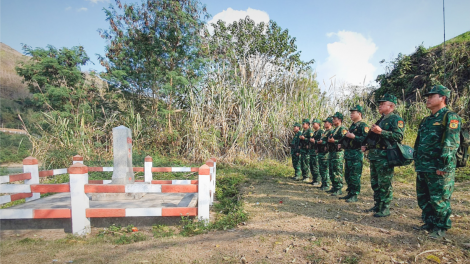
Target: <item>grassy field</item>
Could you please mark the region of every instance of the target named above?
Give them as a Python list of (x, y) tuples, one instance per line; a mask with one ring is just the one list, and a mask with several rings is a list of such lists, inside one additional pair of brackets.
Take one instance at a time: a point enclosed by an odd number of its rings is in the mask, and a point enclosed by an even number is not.
[(330, 196), (313, 186), (293, 181), (288, 178), (293, 172), (288, 163), (265, 161), (244, 166), (218, 164), (218, 181), (217, 202), (211, 213), (214, 221), (206, 228), (189, 219), (185, 219), (177, 226), (137, 227), (139, 232), (131, 232), (131, 227), (112, 227), (105, 229), (93, 228), (92, 233), (85, 237), (75, 237), (59, 231), (44, 230), (40, 231), (2, 231), (0, 246), (2, 263), (22, 263), (32, 261), (36, 263), (64, 262), (83, 263), (416, 263), (468, 263), (470, 259), (468, 244), (470, 240), (470, 182), (461, 178), (468, 173), (460, 174), (453, 197), (453, 228), (449, 230), (447, 240), (439, 241), (428, 239), (426, 232), (413, 230), (414, 226), (420, 225), (420, 212), (416, 202), (413, 170), (410, 166), (397, 170), (394, 185), (394, 197), (391, 217), (377, 219), (362, 211), (372, 205), (372, 192), (369, 182), (369, 170), (366, 164), (362, 181), (362, 192), (358, 203), (349, 204)]

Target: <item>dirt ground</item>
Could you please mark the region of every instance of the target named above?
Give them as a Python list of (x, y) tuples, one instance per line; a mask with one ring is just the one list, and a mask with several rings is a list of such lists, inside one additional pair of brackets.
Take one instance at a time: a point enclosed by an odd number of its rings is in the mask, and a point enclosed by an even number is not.
[[(215, 231), (191, 237), (176, 236), (161, 238), (153, 238), (149, 228), (144, 228), (139, 231), (149, 236), (148, 240), (126, 245), (117, 245), (96, 239), (97, 229), (85, 239), (67, 238), (63, 232), (47, 230), (18, 232), (5, 231), (1, 232), (1, 263), (261, 263), (470, 263), (470, 183), (457, 183), (453, 198), (453, 228), (448, 231), (447, 240), (434, 240), (427, 238), (426, 231), (415, 231), (412, 227), (421, 225), (419, 209), (416, 202), (414, 184), (394, 182), (394, 197), (391, 216), (384, 218), (374, 218), (371, 213), (363, 213), (364, 209), (372, 207), (372, 193), (367, 176), (363, 180), (362, 193), (358, 203), (350, 204), (329, 195), (313, 186), (293, 181), (284, 177), (275, 178), (267, 177), (249, 182), (243, 186), (242, 192), (250, 219), (237, 228), (223, 231)], [(32, 238), (36, 242), (24, 242), (26, 238)]]

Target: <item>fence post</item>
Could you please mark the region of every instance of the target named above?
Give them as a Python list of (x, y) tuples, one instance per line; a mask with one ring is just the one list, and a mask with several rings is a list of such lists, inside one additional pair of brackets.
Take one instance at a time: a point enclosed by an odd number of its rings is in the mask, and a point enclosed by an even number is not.
[[(31, 173), (31, 179), (29, 180), (25, 180), (25, 184), (31, 185), (32, 184), (39, 184), (39, 174), (38, 161), (37, 159), (30, 156), (30, 157), (25, 158), (23, 161), (23, 172), (26, 173)], [(40, 198), (40, 193), (32, 193), (32, 196), (30, 197), (25, 198), (26, 202), (36, 200)]]
[(86, 217), (86, 211), (89, 207), (89, 199), (85, 192), (84, 188), (85, 184), (88, 184), (88, 167), (78, 162), (68, 168), (68, 172), (70, 176), (70, 191), (71, 203), (72, 231), (74, 235), (85, 235), (90, 233), (91, 231), (90, 219)]
[(210, 214), (209, 210), (210, 202), (210, 193), (211, 189), (210, 176), (210, 167), (206, 165), (202, 165), (199, 169), (198, 182), (198, 217), (200, 221), (208, 222)]
[(79, 163), (84, 164), (83, 161), (84, 160), (82, 156), (78, 155), (74, 155), (76, 156), (73, 156), (73, 161), (72, 165), (73, 164)]
[(151, 183), (152, 179), (152, 172), (153, 160), (151, 156), (147, 156), (145, 157), (144, 168), (144, 174), (145, 182), (147, 183)]
[(213, 162), (213, 175), (212, 173), (213, 179), (212, 183), (213, 185), (212, 187), (214, 192), (215, 195), (216, 185), (216, 160), (218, 160), (214, 157), (211, 158), (211, 159)]
[(210, 170), (210, 205), (212, 206), (215, 194), (214, 181), (214, 163), (212, 159), (210, 159), (206, 161), (206, 165), (209, 166)]

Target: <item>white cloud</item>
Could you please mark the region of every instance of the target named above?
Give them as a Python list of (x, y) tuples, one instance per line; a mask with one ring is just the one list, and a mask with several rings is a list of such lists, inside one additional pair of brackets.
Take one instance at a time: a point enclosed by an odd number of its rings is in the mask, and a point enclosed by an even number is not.
[(77, 8), (77, 12), (85, 11), (89, 10), (87, 8), (83, 7), (78, 9)]
[(90, 3), (96, 4), (100, 2), (109, 2), (109, 0), (85, 0), (90, 2), (92, 2)]
[(68, 6), (70, 7), (66, 7), (65, 10), (68, 11), (72, 9), (72, 7)]
[[(370, 60), (378, 48), (371, 38), (366, 38), (360, 33), (348, 31), (340, 31), (336, 33), (328, 33), (326, 37), (338, 37), (339, 41), (327, 44), (328, 57), (325, 62), (320, 64), (316, 69), (319, 83), (326, 89), (329, 87), (332, 81), (336, 81), (337, 86), (342, 84), (357, 85), (363, 85), (365, 80), (365, 84), (367, 84), (375, 78), (374, 74), (376, 70), (375, 66), (370, 61)], [(322, 84), (325, 83), (326, 87)]]
[(228, 24), (241, 19), (243, 19), (248, 16), (257, 23), (263, 22), (268, 23), (269, 21), (269, 14), (264, 11), (249, 8), (246, 10), (236, 10), (229, 8), (218, 13), (208, 22), (208, 26), (209, 32), (213, 33), (213, 28), (211, 24), (221, 20)]

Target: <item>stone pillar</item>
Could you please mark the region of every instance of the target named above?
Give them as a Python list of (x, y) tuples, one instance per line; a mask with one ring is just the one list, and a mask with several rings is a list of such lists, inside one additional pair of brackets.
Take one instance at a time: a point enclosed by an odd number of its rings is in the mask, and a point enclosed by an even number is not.
[(153, 160), (151, 156), (147, 156), (145, 157), (144, 168), (145, 182), (147, 183), (151, 183), (152, 179), (152, 171)]
[(72, 231), (74, 235), (85, 235), (91, 232), (90, 218), (86, 217), (86, 210), (90, 207), (89, 203), (89, 199), (85, 192), (84, 187), (88, 182), (88, 167), (80, 163), (76, 163), (69, 167), (68, 171), (70, 178), (70, 186), (71, 208)]
[(79, 155), (75, 155), (74, 157), (73, 155), (73, 164), (79, 163), (84, 164), (83, 161), (83, 157)]
[(202, 165), (199, 169), (198, 184), (198, 216), (199, 220), (204, 222), (206, 225), (209, 221), (210, 213), (210, 204), (211, 200), (210, 195), (211, 190), (210, 175), (210, 167), (206, 165)]
[(112, 180), (112, 184), (133, 184), (135, 180), (133, 172), (132, 155), (132, 137), (131, 130), (123, 125), (113, 128), (113, 143), (114, 165)]

